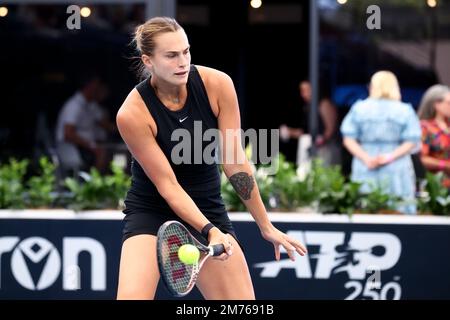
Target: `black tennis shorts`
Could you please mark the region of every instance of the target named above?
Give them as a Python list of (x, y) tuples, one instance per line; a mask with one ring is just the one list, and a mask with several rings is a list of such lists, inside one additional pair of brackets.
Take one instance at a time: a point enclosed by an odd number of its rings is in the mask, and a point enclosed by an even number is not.
[[(172, 220), (178, 221), (185, 225), (194, 237), (207, 246), (208, 242), (200, 233), (178, 217), (168, 205), (159, 203), (153, 199), (139, 195), (130, 190), (127, 194), (125, 202), (125, 208), (122, 213), (125, 213), (122, 243), (129, 238), (136, 235), (143, 234), (157, 235), (158, 230), (161, 225), (167, 221)], [(224, 233), (228, 233), (234, 237), (242, 248), (238, 240), (231, 222), (226, 211), (217, 213), (217, 210), (201, 210), (205, 217)]]

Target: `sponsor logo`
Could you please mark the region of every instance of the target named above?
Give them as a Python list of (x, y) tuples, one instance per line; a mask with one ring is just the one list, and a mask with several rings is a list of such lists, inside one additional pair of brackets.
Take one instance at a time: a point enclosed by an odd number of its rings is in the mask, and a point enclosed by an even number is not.
[[(11, 237), (0, 237), (0, 266), (9, 265), (2, 261), (5, 253), (12, 252), (10, 256), (10, 269), (13, 276), (17, 282), (23, 287), (29, 290), (38, 291), (48, 288), (54, 284), (61, 274), (62, 276), (62, 289), (67, 291), (80, 289), (80, 279), (81, 273), (78, 264), (78, 258), (81, 252), (86, 252), (90, 254), (91, 268), (91, 282), (90, 289), (96, 291), (102, 291), (106, 290), (106, 255), (104, 247), (101, 243), (94, 239), (86, 237), (64, 237), (62, 240), (62, 256), (52, 242), (42, 237), (32, 237), (24, 239), (20, 241), (20, 237)], [(1, 280), (5, 273), (0, 268), (0, 289), (2, 291)]]
[[(261, 268), (260, 277), (265, 278), (276, 278), (282, 270), (292, 270), (297, 278), (304, 279), (329, 279), (339, 274), (345, 274), (350, 281), (344, 284), (345, 289), (355, 289), (347, 298), (352, 299), (359, 297), (362, 292), (364, 297), (375, 299), (385, 299), (388, 295), (389, 291), (392, 290), (394, 299), (400, 298), (401, 288), (399, 284), (393, 281), (385, 284), (381, 283), (381, 272), (395, 267), (401, 255), (402, 246), (400, 240), (396, 235), (389, 233), (361, 232), (353, 232), (349, 233), (341, 232), (307, 231), (287, 231), (288, 235), (300, 241), (309, 247), (319, 247), (318, 253), (311, 253), (304, 257), (297, 258), (294, 262), (288, 259), (258, 263), (253, 266), (257, 268)], [(371, 289), (381, 289), (381, 292), (375, 292)], [(401, 279), (397, 276), (393, 280)]]

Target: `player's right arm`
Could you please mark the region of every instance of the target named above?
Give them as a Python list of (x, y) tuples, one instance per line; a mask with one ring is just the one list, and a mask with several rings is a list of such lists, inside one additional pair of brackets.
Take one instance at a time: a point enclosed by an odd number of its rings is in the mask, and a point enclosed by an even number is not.
[(139, 163), (147, 175), (155, 185), (159, 193), (167, 202), (172, 209), (184, 220), (196, 229), (200, 231), (202, 227), (209, 222), (200, 211), (178, 182), (174, 173), (166, 157), (157, 143), (155, 138), (157, 129), (154, 121), (136, 89), (134, 89), (128, 96), (119, 110), (116, 117), (117, 124), (120, 134), (132, 155)]

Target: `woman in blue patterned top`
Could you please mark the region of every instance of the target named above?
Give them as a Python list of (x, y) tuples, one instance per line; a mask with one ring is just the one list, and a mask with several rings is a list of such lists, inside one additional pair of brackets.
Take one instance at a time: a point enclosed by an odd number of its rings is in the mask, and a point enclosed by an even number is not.
[(369, 192), (374, 188), (382, 188), (386, 193), (396, 195), (404, 199), (402, 203), (398, 205), (397, 210), (407, 214), (416, 214), (415, 195), (415, 174), (410, 154), (420, 146), (421, 133), (420, 122), (414, 110), (410, 104), (402, 103), (400, 91), (397, 79), (394, 74), (388, 71), (381, 71), (374, 74), (371, 80), (369, 97), (365, 100), (356, 102), (344, 119), (340, 129), (344, 139), (344, 145), (354, 157), (352, 164), (351, 180), (363, 183), (361, 192)]

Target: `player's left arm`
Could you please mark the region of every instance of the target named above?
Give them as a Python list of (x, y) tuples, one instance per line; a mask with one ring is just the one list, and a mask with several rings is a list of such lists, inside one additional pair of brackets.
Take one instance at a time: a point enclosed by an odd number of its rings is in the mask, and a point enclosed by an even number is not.
[(294, 250), (303, 256), (306, 252), (305, 247), (298, 241), (277, 230), (270, 221), (263, 203), (250, 165), (246, 157), (241, 141), (241, 132), (239, 106), (236, 91), (232, 79), (224, 73), (216, 71), (210, 82), (210, 87), (213, 91), (213, 96), (218, 106), (218, 125), (222, 138), (222, 161), (225, 174), (241, 199), (255, 220), (264, 238), (274, 244), (276, 259), (280, 258), (279, 244), (287, 250), (290, 258), (294, 260)]

